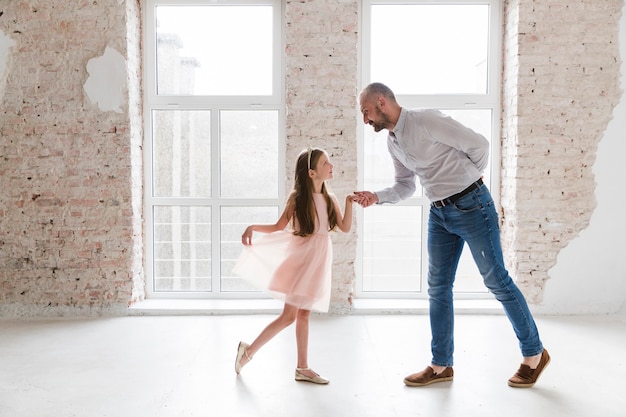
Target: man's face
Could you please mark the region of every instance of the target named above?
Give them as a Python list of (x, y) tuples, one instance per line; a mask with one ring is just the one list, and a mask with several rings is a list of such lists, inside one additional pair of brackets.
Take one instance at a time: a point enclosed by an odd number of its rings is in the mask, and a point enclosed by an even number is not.
[(363, 122), (372, 126), (375, 132), (378, 132), (384, 129), (387, 129), (390, 124), (389, 118), (381, 110), (378, 105), (379, 100), (375, 100), (371, 99), (367, 100), (366, 98), (361, 97), (360, 103), (361, 111), (363, 118)]

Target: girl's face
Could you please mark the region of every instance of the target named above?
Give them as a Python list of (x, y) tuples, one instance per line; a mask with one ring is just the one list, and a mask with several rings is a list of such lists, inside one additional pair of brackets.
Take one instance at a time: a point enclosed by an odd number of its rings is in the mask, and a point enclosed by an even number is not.
[(318, 178), (323, 181), (333, 178), (333, 169), (334, 165), (330, 161), (328, 156), (325, 151), (318, 159), (314, 171), (317, 177)]

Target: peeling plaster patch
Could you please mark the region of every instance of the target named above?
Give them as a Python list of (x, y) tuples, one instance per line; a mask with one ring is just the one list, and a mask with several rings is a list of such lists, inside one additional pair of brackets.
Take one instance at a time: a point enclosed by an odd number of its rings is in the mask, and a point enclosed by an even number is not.
[(89, 60), (86, 67), (89, 76), (83, 87), (89, 99), (92, 103), (97, 104), (100, 110), (105, 111), (113, 111), (121, 113), (124, 100), (124, 94), (127, 76), (126, 71), (126, 61), (122, 55), (113, 48), (107, 47), (103, 55)]
[(9, 57), (10, 49), (15, 45), (15, 41), (9, 37), (0, 29), (0, 99), (4, 94), (4, 90), (6, 82), (7, 73), (7, 69)]

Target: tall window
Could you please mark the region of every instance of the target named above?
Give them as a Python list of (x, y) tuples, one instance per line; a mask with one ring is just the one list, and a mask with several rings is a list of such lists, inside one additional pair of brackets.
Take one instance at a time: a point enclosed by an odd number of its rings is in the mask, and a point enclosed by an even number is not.
[[(492, 143), (490, 165), (485, 173), (485, 182), (495, 189), (497, 177), (492, 175), (498, 161), (500, 69), (500, 0), (421, 1), (417, 0), (363, 0), (362, 85), (377, 81), (386, 84), (393, 90), (401, 104), (407, 108), (429, 107), (438, 109), (462, 122), (485, 136)], [(429, 202), (419, 187), (413, 197), (396, 205), (378, 206), (362, 211), (361, 272), (358, 276), (357, 293), (360, 297), (426, 297), (427, 257), (426, 242)], [(360, 132), (363, 145), (360, 150), (361, 182), (364, 189), (375, 191), (393, 184), (394, 172), (386, 146), (386, 130), (377, 134), (367, 125)], [(479, 298), (487, 292), (466, 246), (459, 266), (455, 288), (457, 295)]]
[(281, 74), (281, 8), (279, 0), (147, 0), (145, 10), (145, 159), (146, 163), (145, 198), (147, 249), (148, 295), (152, 297), (240, 297), (252, 290), (245, 282), (232, 275), (231, 268), (241, 249), (241, 234), (246, 224), (275, 221), (284, 198), (283, 124), (284, 114)]

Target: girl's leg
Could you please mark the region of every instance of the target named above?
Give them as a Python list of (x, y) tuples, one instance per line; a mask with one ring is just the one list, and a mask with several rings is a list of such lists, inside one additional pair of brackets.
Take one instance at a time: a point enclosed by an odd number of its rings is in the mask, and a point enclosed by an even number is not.
[(259, 349), (285, 328), (294, 322), (296, 318), (296, 314), (298, 310), (297, 307), (287, 304), (285, 304), (282, 312), (277, 318), (264, 328), (264, 329), (247, 349), (247, 355), (243, 355), (241, 359), (241, 366), (245, 365)]
[(310, 310), (305, 310), (299, 309), (296, 318), (296, 331), (297, 353), (297, 368), (308, 368), (308, 346), (309, 326)]
[[(296, 380), (304, 380), (319, 384), (326, 384), (329, 382), (327, 378), (322, 377), (314, 371), (309, 368), (308, 363), (308, 344), (309, 326), (310, 310), (299, 309), (296, 318), (296, 331), (297, 353), (297, 359)], [(305, 379), (302, 378), (303, 375)]]

